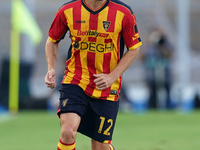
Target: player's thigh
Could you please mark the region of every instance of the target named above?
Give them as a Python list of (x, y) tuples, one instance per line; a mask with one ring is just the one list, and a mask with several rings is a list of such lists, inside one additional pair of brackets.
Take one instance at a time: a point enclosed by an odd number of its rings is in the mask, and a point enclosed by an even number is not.
[(75, 85), (67, 84), (63, 84), (60, 89), (60, 101), (58, 111), (57, 113), (60, 118), (61, 125), (62, 129), (64, 126), (65, 130), (66, 128), (70, 129), (77, 130), (81, 120), (81, 117), (84, 113), (87, 106), (87, 97), (84, 92), (79, 86)]

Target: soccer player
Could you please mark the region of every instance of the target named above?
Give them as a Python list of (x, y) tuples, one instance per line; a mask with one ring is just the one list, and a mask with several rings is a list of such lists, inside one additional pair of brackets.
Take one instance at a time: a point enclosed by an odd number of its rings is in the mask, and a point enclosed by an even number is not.
[[(70, 34), (71, 44), (68, 54), (68, 58), (66, 62), (66, 68), (60, 90), (60, 101), (58, 111), (57, 113), (60, 119), (61, 125), (61, 132), (57, 150), (75, 150), (76, 133), (79, 132), (91, 138), (91, 144), (92, 150), (114, 150), (114, 148), (111, 144), (112, 136), (119, 106), (119, 101), (118, 101), (122, 80), (121, 74), (127, 69), (138, 54), (139, 48), (142, 44), (140, 38), (134, 14), (130, 7), (118, 0), (73, 0), (63, 5), (59, 10), (58, 10), (49, 30), (49, 37), (47, 40), (45, 49), (48, 69), (48, 71), (45, 77), (45, 82), (48, 88), (55, 88), (56, 84), (55, 79), (55, 72), (57, 57), (59, 49), (59, 43), (64, 37), (68, 30)], [(128, 50), (123, 56), (124, 48), (125, 44)]]

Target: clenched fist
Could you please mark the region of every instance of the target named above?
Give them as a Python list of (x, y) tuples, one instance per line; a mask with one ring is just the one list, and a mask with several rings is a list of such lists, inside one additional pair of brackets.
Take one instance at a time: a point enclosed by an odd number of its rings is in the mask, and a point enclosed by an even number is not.
[(56, 74), (54, 69), (50, 69), (47, 73), (45, 77), (45, 83), (47, 87), (52, 89), (56, 87), (56, 81), (55, 80)]

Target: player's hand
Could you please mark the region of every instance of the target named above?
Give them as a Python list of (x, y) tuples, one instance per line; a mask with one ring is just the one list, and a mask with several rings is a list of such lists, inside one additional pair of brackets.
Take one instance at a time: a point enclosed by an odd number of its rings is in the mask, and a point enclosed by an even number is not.
[(94, 82), (96, 85), (98, 90), (104, 90), (108, 88), (115, 82), (114, 78), (113, 78), (108, 74), (100, 73), (102, 74), (94, 74), (93, 76), (97, 78), (94, 80)]
[(47, 73), (45, 77), (45, 83), (47, 87), (52, 89), (56, 87), (55, 76), (55, 70), (54, 69), (50, 69)]

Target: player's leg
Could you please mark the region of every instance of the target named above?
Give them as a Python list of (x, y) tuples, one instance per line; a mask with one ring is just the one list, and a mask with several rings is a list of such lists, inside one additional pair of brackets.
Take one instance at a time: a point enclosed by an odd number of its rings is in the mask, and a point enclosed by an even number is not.
[(58, 144), (57, 150), (75, 150), (75, 142), (77, 131), (78, 128), (81, 121), (81, 116), (83, 115), (86, 108), (86, 101), (87, 101), (84, 96), (85, 95), (83, 91), (79, 86), (75, 85), (71, 85), (67, 84), (68, 85), (62, 85), (60, 91), (60, 102), (59, 106), (58, 113), (57, 113), (60, 118), (61, 128), (60, 140)]
[(60, 115), (61, 129), (60, 141), (59, 142), (57, 148), (57, 150), (75, 150), (75, 142), (77, 130), (78, 127), (80, 122), (80, 118), (77, 114), (73, 113), (64, 113)]
[(109, 144), (109, 148), (111, 149), (108, 150), (115, 150), (114, 146), (111, 144)]
[(69, 144), (75, 142), (75, 140), (77, 132), (78, 127), (80, 123), (80, 116), (79, 116), (75, 113), (64, 113), (60, 115), (61, 129), (61, 141), (62, 141), (67, 144)]
[(79, 116), (75, 113), (64, 113), (60, 115), (61, 128), (61, 132), (60, 139), (58, 146), (58, 150), (74, 150), (75, 148), (75, 141), (78, 127), (80, 123), (80, 116)]
[(92, 143), (91, 147), (92, 145), (92, 150), (115, 150), (113, 146), (114, 145), (99, 142), (93, 139), (92, 139), (91, 143)]

